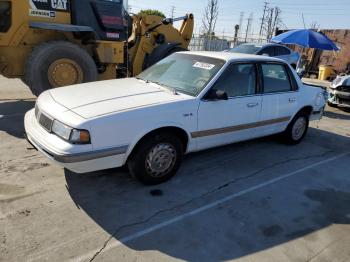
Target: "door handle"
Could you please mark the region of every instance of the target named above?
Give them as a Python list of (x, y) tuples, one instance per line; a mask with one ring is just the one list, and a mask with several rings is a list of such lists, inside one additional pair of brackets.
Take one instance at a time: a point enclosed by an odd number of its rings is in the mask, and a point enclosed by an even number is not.
[(292, 103), (296, 102), (296, 98), (289, 98), (289, 102)]
[(248, 102), (247, 107), (251, 108), (255, 107), (259, 105), (259, 103), (249, 103)]

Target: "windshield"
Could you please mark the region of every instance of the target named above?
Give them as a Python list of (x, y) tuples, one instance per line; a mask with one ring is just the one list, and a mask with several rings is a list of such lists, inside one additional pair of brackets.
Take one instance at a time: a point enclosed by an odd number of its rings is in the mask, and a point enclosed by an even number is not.
[(146, 70), (137, 77), (139, 79), (150, 82), (156, 83), (171, 90), (193, 96), (197, 96), (222, 67), (225, 63), (225, 61), (219, 59), (183, 53), (176, 53), (171, 55)]
[(244, 45), (240, 45), (229, 50), (229, 52), (236, 53), (252, 54), (256, 54), (261, 48), (261, 46), (257, 46), (252, 44), (242, 44)]

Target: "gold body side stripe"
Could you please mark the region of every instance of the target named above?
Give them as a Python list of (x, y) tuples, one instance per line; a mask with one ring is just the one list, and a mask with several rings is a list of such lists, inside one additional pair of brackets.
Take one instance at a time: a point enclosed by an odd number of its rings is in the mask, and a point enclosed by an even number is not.
[(283, 117), (281, 118), (280, 118), (268, 120), (252, 123), (234, 126), (227, 127), (215, 129), (205, 130), (191, 133), (192, 138), (196, 138), (220, 134), (233, 132), (253, 128), (269, 125), (284, 122), (290, 121), (290, 117)]

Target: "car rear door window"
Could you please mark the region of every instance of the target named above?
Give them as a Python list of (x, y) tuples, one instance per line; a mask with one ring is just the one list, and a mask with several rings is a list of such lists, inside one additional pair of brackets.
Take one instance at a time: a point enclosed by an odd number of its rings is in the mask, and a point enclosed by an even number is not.
[(214, 85), (213, 89), (225, 91), (229, 97), (233, 97), (251, 95), (255, 94), (256, 88), (256, 68), (255, 64), (247, 63), (249, 64), (233, 64), (229, 65), (225, 71)]
[(284, 47), (280, 46), (276, 46), (275, 48), (276, 48), (275, 50), (276, 56), (290, 55), (290, 50)]
[(262, 64), (261, 67), (262, 67), (262, 71), (264, 88), (264, 93), (287, 92), (292, 90), (292, 87), (290, 81), (289, 76), (284, 65), (278, 64)]
[(258, 52), (258, 55), (263, 55), (267, 54), (267, 55), (272, 57), (275, 56), (275, 51), (273, 46), (268, 46), (264, 48)]

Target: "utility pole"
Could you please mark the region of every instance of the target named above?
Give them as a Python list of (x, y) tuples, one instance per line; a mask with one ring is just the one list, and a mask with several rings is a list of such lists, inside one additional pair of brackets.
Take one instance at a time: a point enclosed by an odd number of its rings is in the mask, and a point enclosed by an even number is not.
[(173, 19), (174, 18), (175, 6), (171, 6), (171, 18)]
[(251, 34), (251, 28), (253, 17), (253, 13), (251, 13), (248, 19), (246, 30), (245, 37), (245, 42), (247, 42), (248, 34)]
[(261, 20), (260, 30), (259, 35), (261, 36), (262, 34), (263, 26), (265, 22), (265, 15), (268, 8), (268, 4), (269, 4), (268, 2), (264, 2), (264, 7), (263, 16)]

